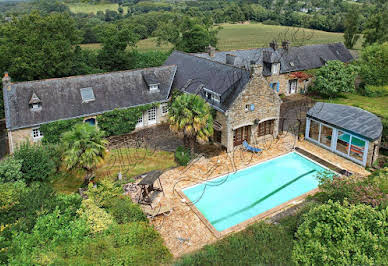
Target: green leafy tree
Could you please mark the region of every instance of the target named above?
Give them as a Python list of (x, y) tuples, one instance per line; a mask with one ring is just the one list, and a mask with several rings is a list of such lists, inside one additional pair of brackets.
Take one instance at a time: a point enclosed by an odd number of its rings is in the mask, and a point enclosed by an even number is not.
[(327, 64), (319, 69), (316, 74), (316, 79), (313, 86), (309, 90), (319, 94), (324, 97), (338, 97), (341, 93), (352, 92), (355, 90), (354, 83), (355, 78), (358, 72), (358, 67), (351, 65), (346, 65), (340, 61), (335, 60), (333, 61), (328, 61)]
[(295, 243), (292, 256), (295, 263), (306, 265), (386, 265), (388, 262), (387, 245), (388, 241), (387, 230), (387, 209), (380, 211), (366, 205), (348, 205), (345, 201), (344, 206), (337, 202), (330, 201), (313, 209), (304, 216), (304, 220), (297, 230)]
[(204, 99), (197, 95), (187, 94), (183, 94), (176, 97), (169, 109), (169, 121), (171, 130), (178, 132), (182, 132), (184, 136), (184, 143), (186, 147), (190, 147), (191, 151), (193, 155), (196, 141), (208, 141), (208, 139), (213, 133), (213, 119), (211, 113), (211, 107), (206, 103)]
[(42, 16), (37, 12), (32, 12), (31, 14), (20, 17), (13, 17), (12, 22), (0, 24), (0, 68), (1, 72), (8, 71), (13, 79), (21, 81), (67, 76), (72, 74), (75, 44), (79, 43), (80, 39), (80, 34), (76, 27), (74, 20), (67, 13), (53, 13), (46, 16)]
[(183, 33), (182, 36), (181, 40), (177, 43), (177, 49), (182, 51), (189, 52), (203, 52), (208, 45), (212, 43), (214, 44), (214, 42), (212, 42), (210, 34), (203, 26), (199, 25), (194, 25), (191, 29)]
[(129, 27), (125, 26), (120, 26), (113, 24), (109, 24), (102, 26), (99, 32), (99, 38), (102, 43), (102, 48), (99, 52), (97, 58), (101, 69), (106, 70), (106, 71), (121, 70), (127, 69), (129, 66), (129, 55), (126, 49), (128, 46), (134, 46), (138, 40), (138, 35), (133, 32)]
[(388, 41), (388, 4), (385, 0), (385, 3), (381, 3), (377, 5), (377, 7), (373, 10), (365, 24), (363, 33), (364, 35), (364, 41), (363, 46), (365, 47), (372, 44), (377, 43), (383, 43)]
[(373, 85), (383, 85), (388, 84), (388, 42), (380, 45), (379, 44), (375, 44), (367, 47), (362, 50), (361, 57), (359, 61), (359, 65), (361, 69), (360, 74), (361, 78), (366, 84)]
[(345, 45), (348, 49), (352, 49), (359, 39), (361, 35), (359, 34), (360, 32), (359, 28), (360, 26), (360, 15), (358, 10), (350, 10), (347, 14), (344, 22), (345, 26), (344, 38), (345, 40)]
[(17, 181), (22, 179), (22, 174), (21, 170), (22, 166), (22, 160), (17, 160), (10, 156), (0, 161), (0, 183)]
[(74, 126), (72, 130), (64, 133), (62, 137), (63, 153), (63, 163), (67, 170), (76, 169), (82, 169), (86, 171), (85, 180), (85, 184), (89, 183), (97, 166), (103, 159), (106, 153), (106, 146), (108, 142), (104, 138), (104, 133), (98, 129), (98, 128), (87, 123), (82, 123)]
[(43, 145), (37, 144), (31, 144), (26, 141), (18, 146), (13, 155), (15, 159), (21, 161), (21, 170), (23, 178), (26, 183), (30, 183), (36, 181), (47, 181), (48, 179), (55, 171), (56, 166), (55, 163), (51, 157), (49, 151)]

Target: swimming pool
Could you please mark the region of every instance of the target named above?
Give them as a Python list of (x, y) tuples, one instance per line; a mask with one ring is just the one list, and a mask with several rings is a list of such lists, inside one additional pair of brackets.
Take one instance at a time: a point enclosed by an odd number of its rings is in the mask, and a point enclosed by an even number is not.
[(239, 171), (235, 173), (219, 177), (197, 185), (184, 189), (183, 192), (214, 228), (219, 232), (229, 228), (282, 204), (306, 193), (318, 187), (319, 182), (317, 178), (318, 172), (330, 171), (296, 152), (292, 152), (287, 154), (256, 165)]

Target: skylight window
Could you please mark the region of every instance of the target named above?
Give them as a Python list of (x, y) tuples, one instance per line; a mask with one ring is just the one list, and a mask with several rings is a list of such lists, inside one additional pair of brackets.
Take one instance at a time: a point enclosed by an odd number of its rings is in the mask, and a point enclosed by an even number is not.
[(80, 91), (82, 99), (83, 104), (84, 103), (87, 103), (95, 100), (94, 91), (93, 93), (93, 88), (89, 87), (87, 88), (81, 88)]

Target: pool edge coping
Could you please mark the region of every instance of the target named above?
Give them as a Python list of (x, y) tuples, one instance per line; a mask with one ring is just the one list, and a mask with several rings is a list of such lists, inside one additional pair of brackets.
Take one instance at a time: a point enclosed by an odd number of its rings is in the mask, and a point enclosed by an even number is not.
[[(258, 221), (262, 220), (279, 212), (287, 209), (300, 203), (305, 200), (308, 196), (312, 195), (318, 192), (320, 188), (316, 188), (296, 197), (273, 208), (250, 218), (240, 223), (230, 227), (222, 231), (218, 231), (207, 219), (202, 213), (188, 197), (184, 194), (183, 190), (194, 187), (214, 179), (220, 178), (231, 173), (227, 173), (215, 177), (209, 180), (201, 182), (197, 184), (176, 190), (178, 194), (185, 202), (190, 208), (205, 225), (217, 239), (219, 239), (229, 234), (240, 231), (246, 228), (250, 225)], [(333, 172), (338, 174), (340, 174), (302, 154), (293, 149), (293, 151), (285, 153), (241, 169), (236, 170), (238, 171), (248, 169), (271, 160), (284, 156), (290, 153), (294, 152), (306, 159), (320, 166), (325, 169)]]

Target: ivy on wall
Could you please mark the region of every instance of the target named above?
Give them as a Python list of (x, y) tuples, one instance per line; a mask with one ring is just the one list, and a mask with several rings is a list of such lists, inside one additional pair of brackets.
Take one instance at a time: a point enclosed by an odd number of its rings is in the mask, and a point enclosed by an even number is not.
[(97, 116), (97, 119), (99, 128), (105, 132), (107, 137), (108, 136), (124, 134), (132, 132), (135, 128), (137, 123), (137, 119), (141, 117), (142, 113), (146, 111), (154, 106), (158, 106), (158, 104), (149, 104), (145, 105), (124, 109), (116, 109), (112, 111), (106, 112), (102, 114)]
[(59, 142), (62, 134), (67, 131), (71, 130), (71, 129), (75, 124), (83, 122), (83, 118), (74, 118), (76, 119), (61, 120), (42, 125), (40, 126), (40, 130), (43, 134), (44, 138), (43, 136), (42, 142), (46, 144), (50, 143), (54, 144)]
[[(100, 129), (105, 132), (105, 137), (116, 135), (124, 134), (132, 132), (135, 128), (137, 123), (138, 118), (140, 118), (144, 112), (155, 106), (156, 108), (160, 104), (147, 104), (141, 106), (126, 108), (128, 109), (116, 109), (112, 111), (106, 112), (97, 116), (97, 124)], [(59, 143), (61, 136), (64, 132), (69, 131), (75, 124), (83, 122), (83, 118), (76, 118), (74, 119), (62, 120), (53, 122), (46, 124), (41, 125), (40, 129), (43, 134), (42, 142), (47, 144), (50, 143)]]

